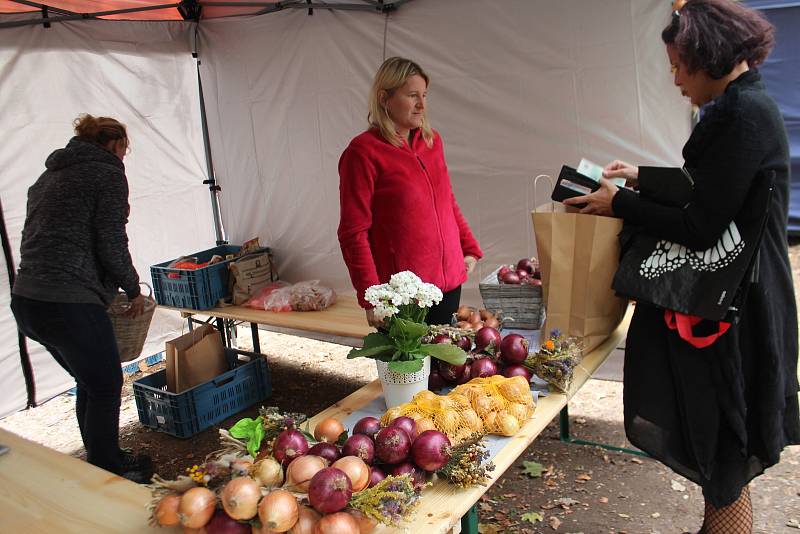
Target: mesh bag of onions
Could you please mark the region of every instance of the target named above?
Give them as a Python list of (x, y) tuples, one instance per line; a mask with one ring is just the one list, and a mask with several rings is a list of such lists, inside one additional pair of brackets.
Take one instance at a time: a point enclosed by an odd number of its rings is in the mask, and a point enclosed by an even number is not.
[(432, 429), (444, 432), (455, 446), (477, 433), (482, 434), (489, 433), (510, 436), (516, 434), (523, 422), (532, 416), (535, 407), (527, 380), (521, 376), (508, 378), (498, 375), (485, 378), (477, 378), (457, 387), (446, 396), (440, 396), (426, 390), (415, 395), (412, 401), (388, 410), (381, 419), (382, 425), (387, 425), (397, 417), (406, 416), (415, 420), (418, 433)]

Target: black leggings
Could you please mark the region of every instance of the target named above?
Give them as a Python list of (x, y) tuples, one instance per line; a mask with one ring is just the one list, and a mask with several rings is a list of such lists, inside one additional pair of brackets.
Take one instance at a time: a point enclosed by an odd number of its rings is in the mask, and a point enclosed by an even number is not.
[(11, 307), (21, 332), (31, 339), (43, 345), (53, 357), (77, 382), (76, 414), (89, 463), (116, 473), (121, 471), (119, 443), (119, 417), (123, 379), (116, 341), (110, 320), (105, 309), (100, 304), (88, 304), (48, 302), (12, 295)]
[(461, 285), (454, 289), (443, 294), (443, 300), (438, 304), (430, 308), (426, 317), (426, 322), (428, 325), (451, 324), (453, 314), (457, 311), (460, 303)]

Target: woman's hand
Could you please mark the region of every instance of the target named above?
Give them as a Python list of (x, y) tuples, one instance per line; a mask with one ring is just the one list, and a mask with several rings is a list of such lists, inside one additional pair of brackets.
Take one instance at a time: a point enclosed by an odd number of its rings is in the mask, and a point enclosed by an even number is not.
[(467, 275), (471, 274), (474, 270), (478, 261), (475, 257), (469, 255), (465, 255), (464, 260), (465, 268)]
[(604, 167), (603, 172), (603, 177), (608, 179), (615, 178), (625, 178), (627, 186), (635, 186), (638, 181), (638, 167), (620, 160), (615, 160)]
[(587, 204), (579, 213), (591, 214), (614, 217), (612, 205), (613, 199), (619, 188), (610, 181), (604, 178), (600, 178), (600, 188), (596, 191), (588, 195), (570, 198), (563, 201), (565, 205)]
[(145, 299), (144, 295), (140, 293), (137, 297), (130, 301), (130, 307), (125, 311), (124, 316), (134, 318), (140, 316), (144, 311)]
[(379, 328), (384, 325), (384, 321), (382, 319), (380, 320), (375, 317), (374, 309), (365, 309), (366, 314), (366, 318), (369, 325), (375, 328)]

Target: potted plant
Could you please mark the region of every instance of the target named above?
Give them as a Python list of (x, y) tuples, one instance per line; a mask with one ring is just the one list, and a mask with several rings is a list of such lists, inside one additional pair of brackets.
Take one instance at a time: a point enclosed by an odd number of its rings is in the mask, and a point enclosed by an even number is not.
[(380, 331), (368, 334), (363, 341), (363, 348), (351, 350), (347, 358), (366, 357), (375, 359), (386, 402), (388, 408), (410, 401), (415, 394), (427, 388), (431, 357), (456, 365), (463, 365), (468, 355), (457, 346), (450, 344), (432, 344), (423, 342), (431, 329), (424, 321), (430, 307), (442, 300), (442, 291), (433, 284), (425, 283), (413, 272), (404, 271), (391, 276), (389, 283), (370, 286), (365, 293), (365, 300), (373, 305), (376, 318), (385, 320)]

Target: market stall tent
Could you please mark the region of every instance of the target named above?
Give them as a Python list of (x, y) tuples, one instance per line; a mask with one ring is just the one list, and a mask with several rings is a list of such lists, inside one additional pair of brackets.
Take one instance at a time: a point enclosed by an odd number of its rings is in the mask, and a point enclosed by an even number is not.
[[(427, 106), (432, 124), (442, 134), (454, 192), (486, 255), (467, 285), (464, 299), (478, 304), (477, 281), (498, 265), (536, 252), (528, 213), (549, 194), (533, 188), (533, 176), (556, 173), (563, 163), (575, 165), (583, 156), (602, 164), (616, 157), (644, 164), (679, 165), (680, 149), (689, 132), (689, 107), (673, 87), (659, 34), (669, 17), (668, 1), (615, 0), (572, 2), (516, 0), (418, 0), (402, 3), (364, 1), (338, 5), (296, 2), (260, 4), (269, 14), (226, 17), (209, 16), (219, 2), (203, 3), (199, 22), (179, 20), (168, 7), (154, 20), (77, 20), (55, 23), (56, 17), (149, 2), (108, 2), (108, 6), (74, 0), (49, 4), (61, 11), (46, 28), (40, 11), (0, 15), (0, 124), (7, 140), (0, 147), (0, 194), (13, 262), (18, 260), (19, 237), (24, 219), (26, 191), (40, 173), (46, 155), (69, 138), (71, 120), (80, 112), (113, 115), (129, 125), (133, 151), (125, 162), (131, 189), (129, 235), (137, 270), (147, 281), (149, 265), (212, 246), (219, 233), (205, 180), (209, 179), (198, 92), (197, 59), (205, 100), (213, 177), (221, 187), (220, 210), (229, 242), (238, 243), (255, 236), (274, 249), (283, 279), (318, 279), (342, 292), (351, 289), (335, 236), (339, 218), (337, 159), (350, 139), (366, 127), (366, 99), (372, 75), (385, 57), (403, 55), (419, 61), (432, 78)], [(16, 330), (8, 307), (9, 283), (0, 282), (0, 386), (6, 394), (0, 402), (0, 416), (24, 407), (27, 401)], [(37, 387), (35, 401), (42, 401), (67, 387), (66, 377), (40, 347), (28, 342)], [(148, 347), (155, 353), (179, 325), (176, 317), (158, 314)], [(8, 9), (9, 0), (0, 0), (0, 12)]]

